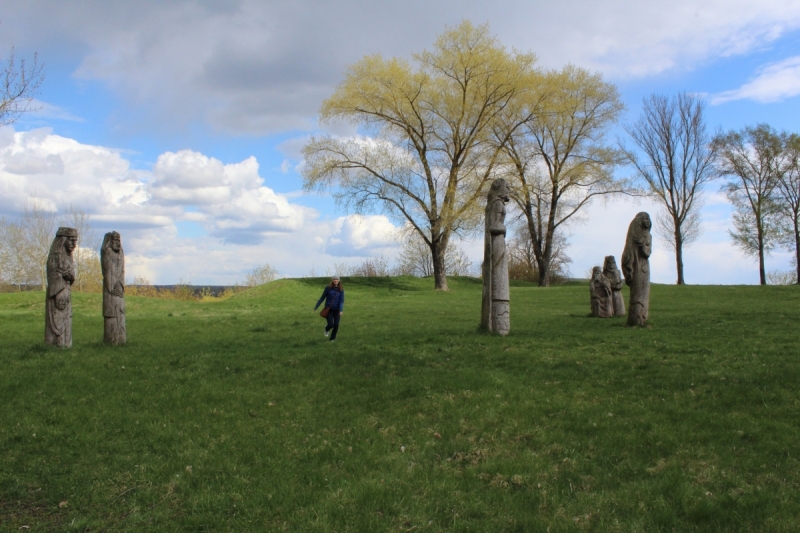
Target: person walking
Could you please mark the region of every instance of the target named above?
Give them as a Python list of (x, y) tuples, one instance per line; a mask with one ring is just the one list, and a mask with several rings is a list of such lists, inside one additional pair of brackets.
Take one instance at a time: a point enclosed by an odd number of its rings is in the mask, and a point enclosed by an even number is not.
[(339, 326), (340, 318), (343, 313), (344, 299), (344, 292), (343, 287), (338, 276), (334, 276), (328, 286), (326, 286), (320, 298), (314, 308), (315, 311), (324, 300), (325, 302), (325, 308), (328, 312), (326, 316), (327, 324), (324, 329), (324, 334), (327, 338), (330, 334), (330, 342), (335, 341)]

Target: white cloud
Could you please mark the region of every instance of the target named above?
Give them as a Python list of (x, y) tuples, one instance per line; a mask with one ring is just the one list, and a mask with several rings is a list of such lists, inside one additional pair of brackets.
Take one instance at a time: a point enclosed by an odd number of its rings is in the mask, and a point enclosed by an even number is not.
[(343, 257), (371, 257), (381, 255), (398, 247), (397, 234), (398, 228), (391, 223), (388, 218), (382, 215), (362, 216), (352, 215), (338, 218), (338, 230), (329, 237), (324, 250), (332, 256)]
[(84, 119), (74, 114), (65, 108), (46, 102), (36, 99), (31, 102), (31, 115), (37, 119), (50, 120), (59, 120), (75, 122), (84, 122)]
[(340, 80), (347, 66), (372, 53), (405, 57), (429, 47), (446, 26), (456, 26), (464, 17), (478, 23), (489, 21), (492, 31), (509, 47), (536, 52), (546, 67), (560, 67), (568, 62), (598, 70), (615, 78), (646, 76), (674, 69), (690, 69), (717, 56), (741, 54), (767, 46), (786, 33), (800, 28), (800, 3), (781, 0), (706, 0), (656, 0), (649, 2), (618, 0), (549, 2), (541, 0), (503, 5), (468, 0), (385, 2), (366, 4), (352, 0), (276, 2), (245, 0), (230, 2), (203, 2), (196, 0), (168, 2), (63, 2), (51, 0), (32, 0), (7, 6), (0, 46), (15, 43), (39, 50), (41, 56), (69, 56), (77, 66), (76, 78), (102, 82), (124, 98), (125, 110), (131, 109), (129, 121), (156, 124), (162, 131), (200, 121), (225, 131), (250, 134), (313, 128), (318, 107)]
[[(315, 210), (294, 203), (287, 197), (264, 186), (256, 159), (251, 157), (237, 163), (227, 164), (194, 151), (166, 152), (159, 157), (151, 170), (131, 170), (129, 162), (116, 150), (79, 143), (46, 130), (14, 132), (6, 142), (0, 142), (0, 215), (14, 217), (20, 214), (27, 200), (35, 198), (48, 209), (61, 212), (72, 205), (85, 210), (98, 234), (113, 230), (122, 232), (129, 277), (144, 276), (154, 283), (174, 283), (180, 279), (209, 284), (232, 284), (243, 279), (255, 266), (270, 262), (284, 275), (301, 276), (313, 271), (324, 274), (342, 257), (358, 257), (390, 251), (395, 243), (389, 238), (395, 227), (384, 216), (344, 217), (333, 220), (320, 220)], [(200, 235), (182, 236), (182, 224), (195, 224), (204, 230)], [(62, 162), (57, 169), (51, 163), (55, 158)], [(165, 201), (165, 189), (175, 194)], [(204, 196), (210, 188), (219, 193)]]
[(754, 79), (736, 89), (714, 94), (711, 98), (711, 103), (715, 105), (737, 100), (748, 99), (763, 103), (777, 102), (789, 98), (800, 95), (800, 56), (795, 56), (779, 62), (767, 65), (762, 68)]

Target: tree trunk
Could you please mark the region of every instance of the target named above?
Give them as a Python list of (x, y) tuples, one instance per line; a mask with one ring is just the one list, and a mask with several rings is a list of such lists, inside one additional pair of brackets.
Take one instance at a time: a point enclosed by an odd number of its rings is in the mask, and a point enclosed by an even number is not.
[(675, 231), (674, 235), (675, 241), (676, 266), (677, 270), (677, 285), (685, 285), (684, 274), (684, 269), (682, 253), (682, 236), (677, 221), (674, 221)]
[(551, 271), (550, 264), (551, 262), (549, 257), (544, 257), (545, 254), (541, 254), (536, 257), (537, 261), (537, 265), (539, 270), (539, 274), (538, 287), (550, 287), (550, 277)]
[(447, 291), (448, 289), (445, 266), (445, 260), (446, 242), (441, 236), (437, 239), (431, 239), (431, 250), (433, 265), (435, 288), (437, 290)]
[(795, 217), (794, 231), (795, 237), (795, 248), (796, 270), (796, 284), (800, 285), (800, 227), (797, 223), (797, 217)]
[(766, 285), (765, 260), (763, 235), (760, 226), (758, 229), (758, 245), (759, 267), (760, 285)]

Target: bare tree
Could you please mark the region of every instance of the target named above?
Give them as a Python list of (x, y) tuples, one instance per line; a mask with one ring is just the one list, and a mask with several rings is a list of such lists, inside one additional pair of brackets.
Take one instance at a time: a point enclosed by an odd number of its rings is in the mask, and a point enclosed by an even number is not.
[[(399, 275), (407, 275), (419, 277), (430, 277), (434, 275), (433, 261), (429, 248), (424, 240), (414, 231), (408, 231), (402, 238), (402, 247), (395, 270)], [(472, 262), (463, 251), (455, 242), (451, 242), (446, 251), (444, 261), (446, 275), (459, 276), (468, 275), (472, 266)]]
[(381, 256), (364, 259), (361, 263), (350, 268), (348, 275), (358, 277), (385, 277), (390, 275), (390, 272), (387, 259)]
[(800, 135), (799, 134), (784, 135), (784, 157), (785, 167), (779, 178), (777, 186), (778, 206), (782, 221), (782, 241), (789, 249), (794, 251), (795, 283), (800, 283)]
[(433, 276), (433, 265), (432, 256), (429, 248), (423, 239), (419, 238), (413, 233), (408, 233), (404, 238), (396, 269), (399, 275), (406, 275), (420, 277), (428, 277)]
[(654, 94), (644, 99), (642, 116), (633, 124), (625, 128), (642, 154), (624, 148), (626, 158), (634, 167), (651, 192), (663, 205), (664, 213), (656, 218), (656, 229), (668, 247), (675, 252), (678, 285), (685, 285), (683, 257), (683, 248), (696, 240), (700, 234), (699, 210), (702, 205), (702, 193), (704, 185), (717, 177), (715, 165), (715, 146), (706, 130), (704, 115), (705, 103), (700, 97), (680, 92), (675, 98)]
[(33, 110), (30, 105), (44, 78), (42, 66), (38, 64), (38, 59), (35, 54), (31, 66), (23, 59), (16, 63), (15, 51), (12, 46), (5, 64), (0, 64), (0, 126), (12, 124), (24, 113)]
[(279, 276), (277, 269), (268, 264), (264, 264), (253, 269), (251, 273), (247, 274), (244, 285), (248, 287), (253, 287), (267, 283), (275, 280)]
[(18, 290), (22, 290), (22, 285), (27, 285), (35, 282), (38, 272), (37, 268), (31, 269), (27, 259), (25, 234), (23, 228), (18, 224), (12, 223), (3, 218), (0, 221), (0, 279), (4, 283), (16, 285)]
[[(540, 278), (539, 267), (534, 246), (526, 222), (524, 222), (514, 229), (514, 235), (507, 243), (507, 251), (509, 255), (509, 279), (520, 280), (538, 283)], [(565, 253), (568, 245), (568, 241), (561, 231), (556, 231), (553, 238), (550, 265), (549, 283), (556, 284), (567, 280), (569, 273), (568, 264), (572, 262), (571, 258)]]
[(90, 216), (83, 210), (71, 204), (68, 209), (60, 218), (59, 224), (74, 228), (78, 231), (77, 247), (74, 256), (74, 263), (76, 271), (76, 276), (74, 284), (75, 290), (84, 291), (84, 285), (88, 284), (94, 287), (97, 283), (97, 272), (100, 272), (100, 257), (97, 251), (100, 246), (100, 241), (90, 222)]
[(47, 210), (41, 201), (31, 197), (26, 203), (21, 219), (17, 224), (8, 222), (4, 219), (0, 225), (0, 245), (2, 249), (0, 253), (0, 267), (4, 272), (3, 277), (7, 278), (21, 289), (22, 284), (39, 284), (44, 291), (46, 283), (46, 264), (50, 245), (55, 234), (58, 221), (58, 216), (56, 212)]
[(776, 191), (782, 173), (786, 167), (782, 136), (767, 124), (760, 124), (755, 127), (746, 127), (742, 130), (720, 134), (714, 139), (715, 149), (719, 155), (719, 173), (734, 178), (724, 186), (734, 209), (733, 220), (734, 228), (728, 231), (735, 243), (746, 255), (757, 257), (759, 264), (760, 285), (766, 285), (765, 257), (775, 246), (779, 233), (777, 216), (778, 206)]
[(47, 210), (42, 202), (36, 199), (28, 199), (22, 215), (21, 226), (25, 234), (26, 245), (23, 252), (29, 265), (34, 265), (37, 270), (37, 280), (41, 285), (43, 291), (46, 287), (46, 266), (50, 247), (58, 225), (58, 212)]
[(528, 94), (530, 115), (519, 128), (511, 126), (500, 130), (507, 174), (512, 191), (512, 198), (525, 217), (537, 266), (539, 286), (549, 286), (558, 230), (576, 218), (582, 208), (598, 196), (628, 193), (633, 191), (628, 181), (614, 178), (612, 170), (621, 160), (620, 152), (606, 143), (605, 132), (614, 124), (624, 106), (615, 86), (602, 80), (602, 76), (574, 66), (568, 66), (561, 70), (548, 73), (542, 89)]

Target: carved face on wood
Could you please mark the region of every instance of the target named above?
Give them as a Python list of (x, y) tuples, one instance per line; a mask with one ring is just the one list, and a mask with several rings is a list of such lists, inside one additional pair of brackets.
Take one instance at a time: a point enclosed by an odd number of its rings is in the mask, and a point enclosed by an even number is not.
[(69, 236), (71, 237), (66, 237), (64, 241), (64, 247), (67, 253), (71, 255), (77, 246), (77, 237), (73, 237)]
[(641, 212), (636, 215), (636, 219), (640, 228), (644, 230), (650, 231), (652, 224), (649, 214), (646, 212)]
[(499, 179), (494, 180), (488, 194), (489, 199), (499, 198), (505, 203), (509, 202), (510, 199), (509, 196), (510, 193), (506, 181), (500, 177)]
[(102, 250), (107, 253), (108, 250), (112, 251), (117, 254), (122, 251), (121, 238), (120, 234), (116, 231), (112, 231), (105, 234), (102, 245)]
[(612, 255), (608, 256), (605, 256), (603, 271), (615, 270), (617, 267), (615, 257)]

